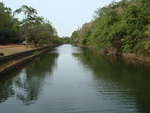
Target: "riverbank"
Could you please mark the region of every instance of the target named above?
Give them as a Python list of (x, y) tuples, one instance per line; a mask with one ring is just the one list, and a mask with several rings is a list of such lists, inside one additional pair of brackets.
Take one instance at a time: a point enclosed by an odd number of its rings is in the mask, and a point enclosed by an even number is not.
[(126, 59), (127, 58), (128, 59), (137, 60), (142, 62), (146, 62), (149, 63), (150, 61), (150, 57), (148, 56), (141, 56), (134, 53), (129, 53), (125, 52), (127, 53), (119, 52), (115, 51), (117, 50), (111, 49), (107, 49), (103, 50), (105, 49), (97, 50), (95, 48), (87, 47), (89, 46), (79, 45), (77, 44), (76, 46), (82, 47), (90, 49), (94, 51), (96, 51), (100, 54), (107, 55), (107, 56), (114, 55), (124, 57)]

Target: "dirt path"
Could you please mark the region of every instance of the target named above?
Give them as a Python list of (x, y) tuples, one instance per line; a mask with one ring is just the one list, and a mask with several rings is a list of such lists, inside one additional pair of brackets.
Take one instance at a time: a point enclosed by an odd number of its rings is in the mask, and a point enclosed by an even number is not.
[(20, 52), (31, 50), (32, 50), (35, 48), (27, 47), (24, 45), (16, 45), (10, 44), (12, 45), (0, 45), (0, 53), (4, 53), (4, 56), (10, 55), (15, 53)]

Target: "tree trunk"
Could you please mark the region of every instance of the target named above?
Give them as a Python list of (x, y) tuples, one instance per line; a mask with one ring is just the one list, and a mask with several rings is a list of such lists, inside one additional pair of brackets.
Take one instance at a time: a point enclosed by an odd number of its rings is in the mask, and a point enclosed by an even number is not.
[(36, 40), (34, 40), (34, 47), (37, 47), (38, 41)]
[(28, 46), (28, 24), (26, 24), (25, 33), (26, 46), (27, 48)]

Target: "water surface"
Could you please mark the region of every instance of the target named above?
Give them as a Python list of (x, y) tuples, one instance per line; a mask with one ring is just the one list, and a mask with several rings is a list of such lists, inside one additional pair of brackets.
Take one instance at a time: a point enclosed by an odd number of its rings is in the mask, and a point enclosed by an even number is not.
[(137, 62), (125, 60), (121, 58), (116, 58), (104, 57), (97, 54), (89, 50), (69, 45), (66, 44), (58, 47), (53, 50), (48, 52), (42, 56), (38, 58), (29, 64), (21, 68), (17, 71), (11, 73), (4, 77), (0, 78), (0, 113), (149, 113), (150, 111), (150, 92), (149, 88), (150, 84), (150, 68), (148, 65)]

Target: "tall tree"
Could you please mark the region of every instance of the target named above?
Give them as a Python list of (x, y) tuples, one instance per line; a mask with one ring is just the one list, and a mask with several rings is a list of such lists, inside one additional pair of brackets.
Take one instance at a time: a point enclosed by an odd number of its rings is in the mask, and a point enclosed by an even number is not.
[(6, 8), (2, 2), (0, 2), (0, 43), (3, 44), (7, 43), (10, 39), (11, 35), (11, 29), (13, 25), (12, 20), (11, 22), (12, 18), (11, 13), (11, 9), (7, 7)]
[(25, 37), (27, 47), (28, 45), (28, 24), (36, 20), (36, 13), (37, 15), (36, 9), (35, 9), (31, 7), (25, 6), (27, 5), (22, 5), (20, 8), (15, 10), (14, 13), (15, 14), (20, 14), (22, 12), (24, 15), (25, 16), (22, 20), (22, 25), (24, 26), (25, 30)]

